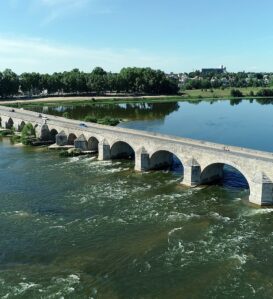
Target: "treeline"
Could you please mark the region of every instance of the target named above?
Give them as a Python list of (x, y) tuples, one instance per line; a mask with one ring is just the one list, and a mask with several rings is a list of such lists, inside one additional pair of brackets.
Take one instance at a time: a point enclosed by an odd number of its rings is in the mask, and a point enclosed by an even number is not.
[(234, 88), (255, 87), (266, 87), (273, 83), (273, 78), (272, 73), (249, 73), (245, 72), (217, 74), (212, 72), (210, 73), (203, 73), (199, 71), (195, 71), (187, 74), (188, 79), (184, 84), (183, 88), (188, 90), (197, 89), (213, 89), (230, 87)]
[(240, 98), (245, 96), (249, 96), (254, 97), (254, 96), (261, 97), (273, 97), (273, 89), (262, 89), (258, 90), (255, 94), (253, 91), (250, 91), (250, 93), (246, 95), (247, 94), (243, 94), (243, 92), (241, 90), (237, 89), (232, 89), (230, 93), (231, 96), (234, 97), (238, 97)]
[(167, 77), (165, 73), (159, 70), (154, 70), (150, 68), (124, 68), (118, 73), (107, 72), (100, 67), (96, 67), (93, 71), (89, 73), (83, 72), (78, 69), (73, 69), (72, 71), (58, 72), (52, 74), (28, 73), (23, 73), (19, 75), (8, 69), (0, 73), (0, 96), (1, 98), (19, 95), (24, 95), (28, 96), (46, 94), (63, 94), (67, 93), (71, 94), (92, 93), (99, 95), (109, 92), (126, 93), (159, 95), (160, 94), (177, 94), (179, 90), (177, 80)]

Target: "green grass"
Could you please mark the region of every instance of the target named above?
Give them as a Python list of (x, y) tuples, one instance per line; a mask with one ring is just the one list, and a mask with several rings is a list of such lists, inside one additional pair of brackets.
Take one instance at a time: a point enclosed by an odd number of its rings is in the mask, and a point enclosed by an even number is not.
[(92, 100), (93, 99), (87, 100), (66, 100), (43, 102), (13, 103), (5, 104), (5, 106), (7, 106), (17, 108), (21, 108), (21, 107), (30, 109), (33, 107), (39, 107), (48, 106), (52, 107), (59, 106), (68, 106), (85, 105), (108, 104), (112, 104), (135, 103), (144, 103), (142, 102), (149, 103), (171, 102), (175, 102), (180, 101), (184, 99), (184, 96), (167, 96), (169, 97), (144, 98), (146, 97), (140, 98), (133, 98), (129, 99), (121, 98), (115, 98)]
[(184, 97), (195, 98), (231, 98), (231, 90), (233, 89), (237, 89), (241, 91), (245, 97), (249, 96), (252, 91), (254, 94), (254, 95), (260, 90), (265, 88), (255, 87), (249, 87), (247, 88), (229, 88), (221, 89), (205, 90), (199, 90), (201, 89), (193, 90), (188, 90), (184, 91)]

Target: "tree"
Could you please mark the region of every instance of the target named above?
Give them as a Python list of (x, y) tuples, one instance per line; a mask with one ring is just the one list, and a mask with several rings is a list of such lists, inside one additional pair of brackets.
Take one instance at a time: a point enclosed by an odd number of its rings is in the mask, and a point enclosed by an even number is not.
[(240, 90), (236, 89), (232, 89), (230, 93), (232, 97), (243, 97), (243, 94)]
[(18, 94), (19, 86), (19, 79), (17, 75), (11, 70), (10, 69), (6, 69), (2, 74), (1, 82), (0, 86), (1, 94), (2, 97), (8, 96), (12, 96)]
[(26, 145), (30, 144), (33, 138), (35, 138), (36, 134), (35, 130), (32, 124), (31, 123), (27, 123), (23, 128), (21, 134), (21, 139), (22, 143)]
[(39, 94), (42, 91), (43, 87), (42, 89), (41, 75), (38, 73), (32, 72), (34, 73), (25, 73), (21, 74), (19, 81), (21, 90), (25, 93), (29, 93), (31, 95), (35, 94)]
[(96, 67), (87, 77), (87, 86), (89, 90), (90, 91), (94, 91), (99, 94), (100, 94), (106, 91), (107, 87), (107, 74), (102, 68), (98, 67)]

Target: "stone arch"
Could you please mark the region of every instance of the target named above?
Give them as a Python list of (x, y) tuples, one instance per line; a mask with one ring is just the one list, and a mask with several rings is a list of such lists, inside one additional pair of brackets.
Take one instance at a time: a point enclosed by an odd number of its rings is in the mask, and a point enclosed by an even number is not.
[(219, 183), (227, 186), (235, 188), (250, 189), (250, 185), (251, 181), (247, 174), (238, 166), (228, 162), (225, 163), (221, 162), (215, 162), (209, 164), (203, 168), (200, 176), (200, 184), (212, 184), (214, 183), (219, 184)]
[(78, 138), (77, 137), (74, 133), (70, 133), (68, 136), (68, 145), (74, 145), (74, 141)]
[(171, 170), (176, 172), (183, 173), (184, 168), (183, 165), (182, 160), (175, 154), (167, 150), (159, 150), (154, 152), (154, 153), (150, 155), (150, 169), (153, 170)]
[(18, 130), (20, 133), (23, 129), (26, 123), (23, 121), (18, 125)]
[(94, 138), (93, 136), (89, 138), (88, 141), (88, 150), (98, 152), (99, 142), (99, 141), (95, 136)]
[(9, 118), (7, 122), (5, 123), (6, 129), (12, 129), (12, 128), (14, 124), (14, 120), (13, 122), (12, 118)]
[(57, 130), (53, 128), (53, 129), (50, 130), (50, 138), (53, 142), (54, 141), (56, 140), (56, 136), (58, 133), (58, 131)]
[(132, 146), (126, 142), (122, 141), (118, 141), (114, 143), (113, 144), (110, 150), (111, 159), (126, 159), (133, 160), (135, 157), (135, 152)]

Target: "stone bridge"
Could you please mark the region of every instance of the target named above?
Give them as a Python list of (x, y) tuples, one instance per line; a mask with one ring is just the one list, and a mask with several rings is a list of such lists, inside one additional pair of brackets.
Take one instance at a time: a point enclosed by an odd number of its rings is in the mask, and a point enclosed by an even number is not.
[(85, 122), (86, 127), (81, 127), (79, 121), (49, 115), (45, 115), (48, 119), (46, 120), (38, 113), (21, 109), (14, 109), (2, 106), (0, 108), (1, 126), (8, 128), (15, 127), (15, 129), (21, 130), (25, 123), (32, 123), (35, 128), (37, 135), (44, 139), (45, 132), (49, 132), (51, 137), (61, 145), (70, 144), (85, 150), (97, 151), (99, 160), (104, 160), (120, 158), (131, 158), (135, 160), (135, 171), (144, 171), (171, 166), (174, 157), (181, 161), (184, 171), (183, 178), (181, 183), (190, 187), (212, 183), (223, 178), (223, 166), (228, 165), (233, 167), (239, 171), (245, 178), (249, 186), (249, 202), (260, 205), (268, 205), (273, 204), (273, 154), (271, 153), (195, 140), (170, 136), (149, 132), (106, 126)]

